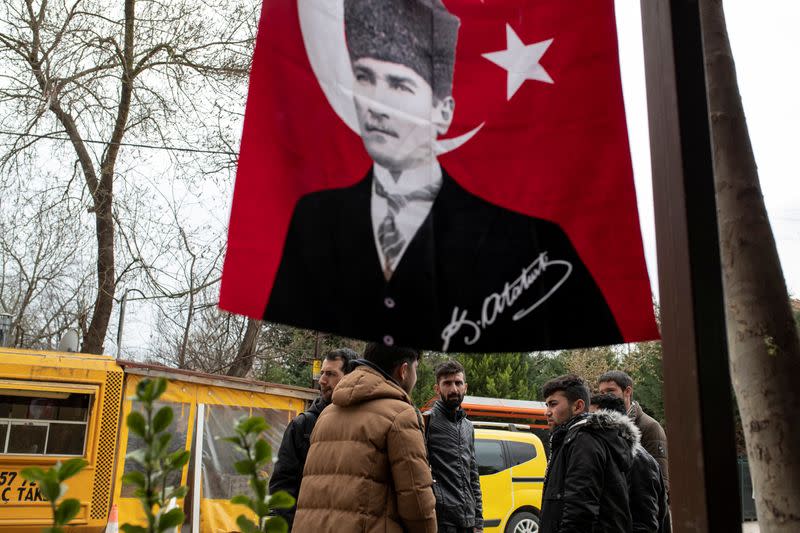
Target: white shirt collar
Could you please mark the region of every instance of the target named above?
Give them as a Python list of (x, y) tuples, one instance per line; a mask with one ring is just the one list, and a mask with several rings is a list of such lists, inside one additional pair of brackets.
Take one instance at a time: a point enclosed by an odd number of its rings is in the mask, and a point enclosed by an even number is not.
[(430, 184), (439, 183), (442, 179), (442, 170), (437, 160), (433, 159), (430, 165), (425, 165), (404, 171), (400, 175), (399, 179), (396, 182), (389, 170), (377, 164), (374, 165), (374, 177), (379, 181), (386, 191), (392, 194), (407, 194), (425, 187)]

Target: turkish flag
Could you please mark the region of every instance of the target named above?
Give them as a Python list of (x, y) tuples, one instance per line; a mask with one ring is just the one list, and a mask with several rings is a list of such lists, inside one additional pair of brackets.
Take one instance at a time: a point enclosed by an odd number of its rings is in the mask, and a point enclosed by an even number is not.
[[(219, 306), (231, 312), (367, 340), (436, 350), (491, 351), (554, 349), (648, 340), (658, 337), (641, 240), (620, 79), (613, 0), (505, 0), (501, 1), (439, 0), (264, 0), (252, 68)], [(415, 134), (436, 131), (426, 150), (412, 143)], [(420, 120), (403, 102), (423, 102)]]

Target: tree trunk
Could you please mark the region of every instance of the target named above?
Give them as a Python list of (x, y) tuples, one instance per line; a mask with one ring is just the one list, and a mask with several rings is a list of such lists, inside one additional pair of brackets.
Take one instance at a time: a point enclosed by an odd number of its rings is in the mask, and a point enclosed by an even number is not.
[(135, 0), (125, 0), (124, 14), (125, 18), (123, 62), (123, 68), (118, 108), (113, 131), (101, 162), (100, 177), (96, 189), (90, 190), (94, 200), (98, 249), (97, 269), (98, 279), (98, 290), (93, 309), (92, 317), (82, 350), (87, 353), (101, 354), (112, 310), (114, 294), (116, 285), (114, 247), (113, 192), (114, 168), (125, 131), (130, 110), (133, 89)]
[(248, 319), (244, 338), (241, 343), (236, 357), (227, 371), (227, 376), (244, 377), (249, 373), (252, 368), (258, 339), (262, 324), (261, 320)]
[(114, 229), (113, 225), (111, 191), (108, 191), (98, 191), (95, 196), (101, 194), (105, 197), (99, 202), (96, 202), (96, 228), (98, 252), (97, 265), (98, 287), (93, 309), (92, 316), (82, 348), (83, 353), (103, 354), (104, 342), (109, 322), (113, 304), (113, 298), (116, 284), (115, 280), (114, 255)]
[(737, 82), (735, 68), (727, 33), (721, 0), (700, 0), (714, 161), (720, 238), (732, 380), (742, 419), (754, 488), (760, 529), (763, 533), (800, 532), (800, 432), (796, 426), (800, 405), (800, 388), (796, 383), (800, 370), (800, 344), (793, 320), (786, 287), (764, 203)]

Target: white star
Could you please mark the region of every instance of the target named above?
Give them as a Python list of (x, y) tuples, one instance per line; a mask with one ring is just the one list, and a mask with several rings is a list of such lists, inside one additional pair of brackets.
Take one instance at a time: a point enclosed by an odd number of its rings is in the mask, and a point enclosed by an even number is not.
[(511, 26), (507, 23), (506, 27), (507, 41), (507, 49), (481, 55), (507, 71), (507, 100), (510, 100), (525, 80), (535, 80), (550, 83), (554, 83), (551, 77), (539, 62), (542, 57), (552, 43), (552, 38), (547, 40), (527, 45), (522, 42)]

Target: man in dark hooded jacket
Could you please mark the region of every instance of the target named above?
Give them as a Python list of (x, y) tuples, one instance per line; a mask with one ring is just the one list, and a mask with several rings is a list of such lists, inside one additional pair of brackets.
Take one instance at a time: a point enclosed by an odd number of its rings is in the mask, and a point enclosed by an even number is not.
[(667, 520), (668, 513), (666, 487), (658, 462), (653, 457), (640, 443), (641, 434), (639, 429), (627, 415), (624, 401), (612, 393), (592, 395), (590, 412), (600, 411), (603, 415), (616, 419), (617, 423), (629, 425), (629, 434), (633, 436), (635, 442), (633, 450), (633, 462), (629, 475), (629, 487), (630, 505), (633, 527), (633, 533), (669, 533), (670, 529)]
[[(329, 351), (324, 357), (319, 381), (320, 387), (320, 395), (305, 412), (294, 418), (286, 428), (278, 453), (278, 458), (269, 481), (270, 494), (282, 490), (297, 498), (301, 483), (303, 471), (310, 446), (310, 437), (317, 419), (325, 407), (331, 403), (333, 390), (344, 375), (350, 372), (352, 362), (359, 356), (353, 351), (346, 348)], [(285, 518), (291, 532), (295, 511), (294, 507), (288, 510), (281, 510), (274, 512)]]
[(632, 464), (634, 440), (629, 430), (630, 426), (610, 417), (587, 413), (591, 396), (584, 380), (576, 375), (565, 375), (550, 381), (543, 386), (543, 393), (547, 407), (546, 416), (551, 429), (551, 453), (544, 485), (540, 533), (630, 533), (632, 529), (627, 477)]

